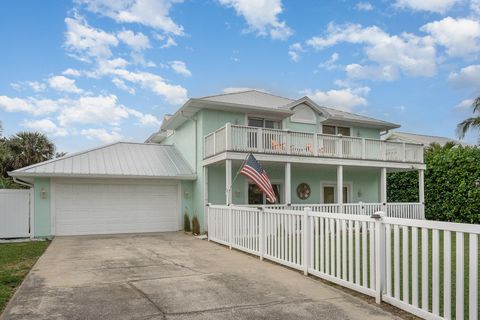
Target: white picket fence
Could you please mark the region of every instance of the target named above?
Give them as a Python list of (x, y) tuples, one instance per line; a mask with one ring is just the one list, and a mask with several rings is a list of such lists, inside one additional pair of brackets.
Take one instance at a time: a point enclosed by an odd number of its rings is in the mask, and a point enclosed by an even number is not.
[(301, 210), (302, 211), (307, 207), (311, 208), (312, 211), (317, 212), (339, 213), (343, 213), (357, 215), (367, 215), (369, 216), (376, 212), (380, 211), (384, 212), (386, 217), (391, 217), (409, 219), (419, 219), (424, 220), (425, 216), (424, 203), (393, 202), (391, 203), (356, 203), (334, 204), (293, 204), (289, 205), (285, 204), (260, 205), (238, 205), (244, 207), (256, 208), (261, 207), (267, 209)]
[(307, 207), (302, 211), (281, 209), (251, 208), (236, 206), (210, 205), (207, 210), (209, 240), (256, 255), (319, 277), (373, 297), (379, 302), (384, 301), (425, 319), (465, 319), (479, 319), (478, 236), (480, 232), (480, 225), (463, 224), (384, 217), (381, 211), (372, 217), (365, 215), (316, 212)]
[(0, 239), (9, 238), (18, 238), (29, 237), (31, 234), (31, 229), (30, 212), (33, 212), (33, 189), (28, 190), (20, 189), (22, 190), (14, 189), (0, 189)]

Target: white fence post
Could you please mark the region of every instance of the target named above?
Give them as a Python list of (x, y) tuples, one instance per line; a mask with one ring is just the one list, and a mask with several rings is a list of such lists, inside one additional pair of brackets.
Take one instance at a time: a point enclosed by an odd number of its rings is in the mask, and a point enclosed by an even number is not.
[(264, 254), (265, 234), (264, 229), (265, 231), (264, 224), (264, 209), (265, 208), (261, 207), (258, 214), (259, 214), (259, 253), (260, 259), (262, 262)]
[[(211, 226), (211, 222), (210, 207), (211, 204), (209, 203), (207, 203), (206, 206), (207, 221), (207, 225), (210, 226)], [(207, 240), (210, 241), (210, 227), (207, 231)]]
[[(382, 300), (383, 288), (385, 284), (384, 283), (385, 253), (385, 246), (384, 248), (385, 234), (384, 225), (382, 221), (384, 214), (383, 212), (376, 212), (371, 216), (375, 221), (375, 230), (374, 228), (375, 236), (375, 289), (376, 293), (375, 298), (377, 304), (380, 304)], [(372, 248), (369, 249), (372, 250)]]
[(233, 223), (232, 210), (232, 206), (233, 205), (229, 204), (228, 218), (229, 236), (229, 248), (232, 249), (233, 235)]
[(302, 226), (303, 242), (302, 259), (304, 271), (304, 275), (308, 275), (309, 257), (308, 255), (310, 251), (309, 249), (310, 239), (309, 231), (310, 229), (308, 223), (309, 225), (309, 217), (311, 212), (311, 208), (309, 207), (305, 207), (304, 210), (303, 221)]

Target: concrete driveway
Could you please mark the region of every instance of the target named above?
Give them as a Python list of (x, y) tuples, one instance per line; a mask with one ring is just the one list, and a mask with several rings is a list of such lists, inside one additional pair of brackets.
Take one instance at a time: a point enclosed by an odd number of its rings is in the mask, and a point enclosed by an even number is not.
[(37, 263), (3, 313), (4, 319), (291, 319), (295, 318), (310, 319), (390, 319), (395, 317), (373, 304), (291, 270), (227, 248), (213, 243), (195, 239), (182, 233), (163, 233), (157, 234), (77, 237), (57, 237)]

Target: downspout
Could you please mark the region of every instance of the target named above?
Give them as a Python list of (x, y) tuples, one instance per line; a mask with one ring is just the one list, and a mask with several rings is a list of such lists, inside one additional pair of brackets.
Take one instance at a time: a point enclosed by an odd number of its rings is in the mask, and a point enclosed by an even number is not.
[(21, 180), (15, 177), (13, 177), (13, 180), (14, 182), (19, 184), (22, 185), (32, 188), (33, 186), (34, 185), (23, 180)]

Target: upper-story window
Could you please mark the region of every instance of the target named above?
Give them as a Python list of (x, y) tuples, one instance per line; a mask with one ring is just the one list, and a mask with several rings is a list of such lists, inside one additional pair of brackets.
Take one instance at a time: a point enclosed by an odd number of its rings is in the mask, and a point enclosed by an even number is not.
[(351, 130), (349, 127), (345, 127), (328, 125), (323, 125), (322, 128), (323, 135), (324, 134), (336, 135), (351, 136)]
[(262, 118), (248, 118), (248, 126), (264, 128), (277, 129), (281, 129), (281, 122)]

